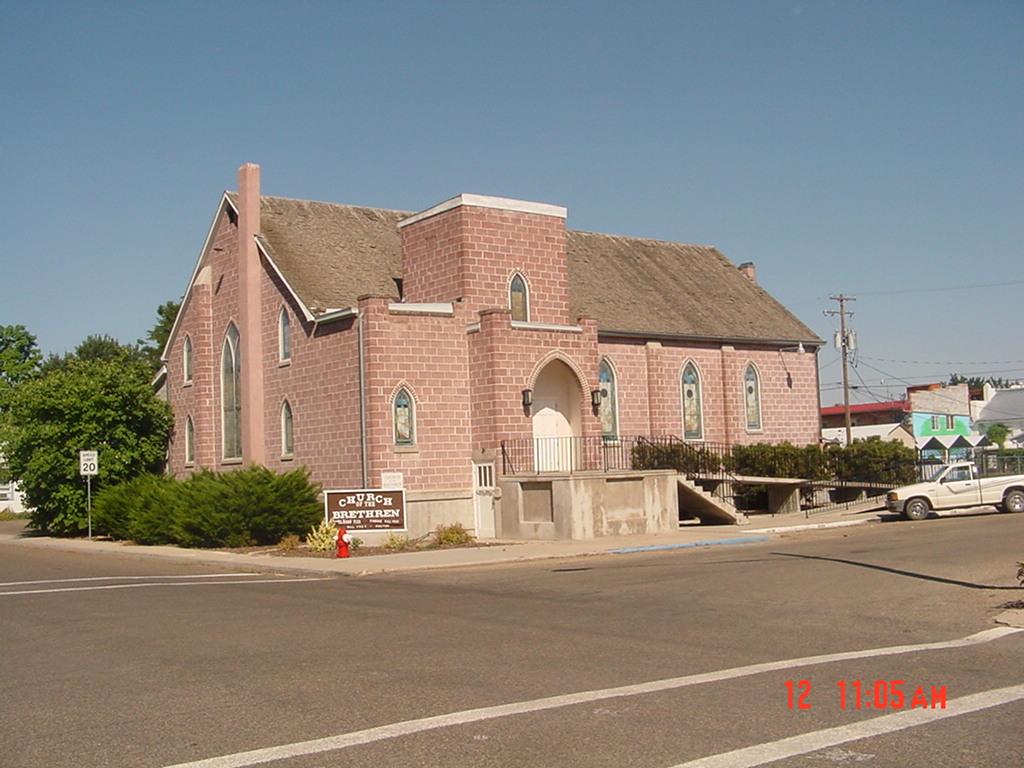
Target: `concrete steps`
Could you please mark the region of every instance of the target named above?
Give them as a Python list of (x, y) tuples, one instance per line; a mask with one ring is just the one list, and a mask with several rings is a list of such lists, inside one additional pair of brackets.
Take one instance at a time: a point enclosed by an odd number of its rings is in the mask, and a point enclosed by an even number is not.
[(692, 481), (682, 475), (678, 475), (677, 480), (679, 491), (679, 506), (681, 512), (687, 512), (699, 518), (703, 522), (743, 524), (748, 522), (747, 515), (735, 508), (732, 504), (705, 491)]

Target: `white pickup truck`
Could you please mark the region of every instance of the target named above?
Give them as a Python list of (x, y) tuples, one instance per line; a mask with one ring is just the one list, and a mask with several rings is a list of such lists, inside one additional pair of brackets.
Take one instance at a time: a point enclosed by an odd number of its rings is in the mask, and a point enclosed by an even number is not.
[(1000, 507), (1007, 512), (1024, 512), (1024, 475), (1000, 475), (980, 477), (976, 466), (968, 461), (939, 466), (929, 480), (895, 489), (887, 493), (886, 506), (891, 511), (900, 513), (909, 520), (921, 520), (928, 517), (930, 510), (992, 505)]

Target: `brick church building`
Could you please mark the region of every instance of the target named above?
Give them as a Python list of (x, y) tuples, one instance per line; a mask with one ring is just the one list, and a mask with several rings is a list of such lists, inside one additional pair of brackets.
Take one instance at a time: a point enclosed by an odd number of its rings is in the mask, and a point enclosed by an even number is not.
[[(305, 465), (326, 489), (405, 487), (410, 535), (456, 520), (486, 536), (516, 533), (474, 506), (479, 489), (497, 487), (502, 473), (501, 444), (612, 445), (628, 436), (674, 435), (693, 443), (819, 442), (817, 352), (821, 340), (759, 286), (752, 263), (736, 267), (712, 247), (568, 230), (564, 207), (465, 193), (417, 213), (262, 196), (258, 165), (240, 167), (237, 192), (226, 192), (219, 203), (164, 353), (164, 387), (175, 416), (168, 466), (177, 475), (256, 462), (279, 471)], [(535, 478), (573, 474), (572, 449), (538, 450), (525, 470)], [(536, 527), (522, 535), (556, 535)]]

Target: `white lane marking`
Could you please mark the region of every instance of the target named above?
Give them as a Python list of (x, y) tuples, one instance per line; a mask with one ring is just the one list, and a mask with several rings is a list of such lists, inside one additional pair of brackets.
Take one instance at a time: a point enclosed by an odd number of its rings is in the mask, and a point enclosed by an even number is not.
[(613, 698), (640, 695), (788, 669), (851, 660), (924, 651), (957, 648), (989, 642), (1024, 630), (1012, 627), (998, 627), (955, 640), (871, 649), (798, 658), (750, 665), (722, 670), (617, 687), (587, 691), (474, 709), (394, 723), (318, 739), (253, 750), (177, 764), (166, 768), (242, 768), (278, 760), (327, 752), (387, 739), (401, 737), (430, 730), (581, 704)]
[(260, 573), (218, 573), (214, 574), (182, 575), (159, 575), (145, 576), (137, 575), (115, 576), (83, 577), (24, 581), (4, 582), (0, 583), (0, 587), (18, 586), (57, 583), (68, 583), (102, 581), (138, 580), (153, 579), (196, 579), (219, 578), (231, 576), (236, 577), (249, 577), (261, 575)]
[(54, 593), (92, 591), (157, 587), (197, 587), (239, 584), (251, 584), (264, 583), (287, 584), (330, 580), (322, 577), (310, 578), (255, 579), (176, 583), (172, 582), (137, 583), (79, 587), (71, 587), (47, 589), (24, 590), (5, 592), (0, 591), (0, 597), (18, 595), (48, 594)]
[(906, 729), (952, 717), (959, 716), (1024, 699), (1024, 683), (999, 689), (995, 689), (950, 700), (945, 709), (910, 709), (858, 722), (813, 732), (706, 757), (673, 766), (673, 768), (751, 768), (791, 757), (802, 755), (837, 745)]

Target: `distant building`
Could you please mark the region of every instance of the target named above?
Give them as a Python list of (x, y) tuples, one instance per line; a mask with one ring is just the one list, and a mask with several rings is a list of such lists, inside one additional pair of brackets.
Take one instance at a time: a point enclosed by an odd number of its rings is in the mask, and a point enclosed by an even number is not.
[[(852, 441), (865, 440), (876, 436), (884, 441), (891, 441), (898, 442), (910, 448), (916, 448), (916, 443), (914, 437), (909, 427), (904, 422), (883, 424), (855, 426), (851, 428)], [(829, 427), (822, 429), (822, 440), (827, 443), (846, 445), (846, 427)]]
[(1011, 388), (997, 389), (986, 383), (983, 390), (983, 399), (972, 401), (970, 405), (976, 429), (984, 434), (992, 425), (1001, 424), (1009, 429), (1009, 435), (1005, 447), (1019, 446), (1024, 444), (1024, 386), (1019, 385)]
[[(902, 423), (909, 412), (909, 402), (905, 400), (896, 400), (883, 402), (850, 404), (851, 426), (857, 427), (862, 426)], [(845, 406), (841, 404), (820, 408), (821, 425), (823, 429), (841, 427), (845, 427)]]

